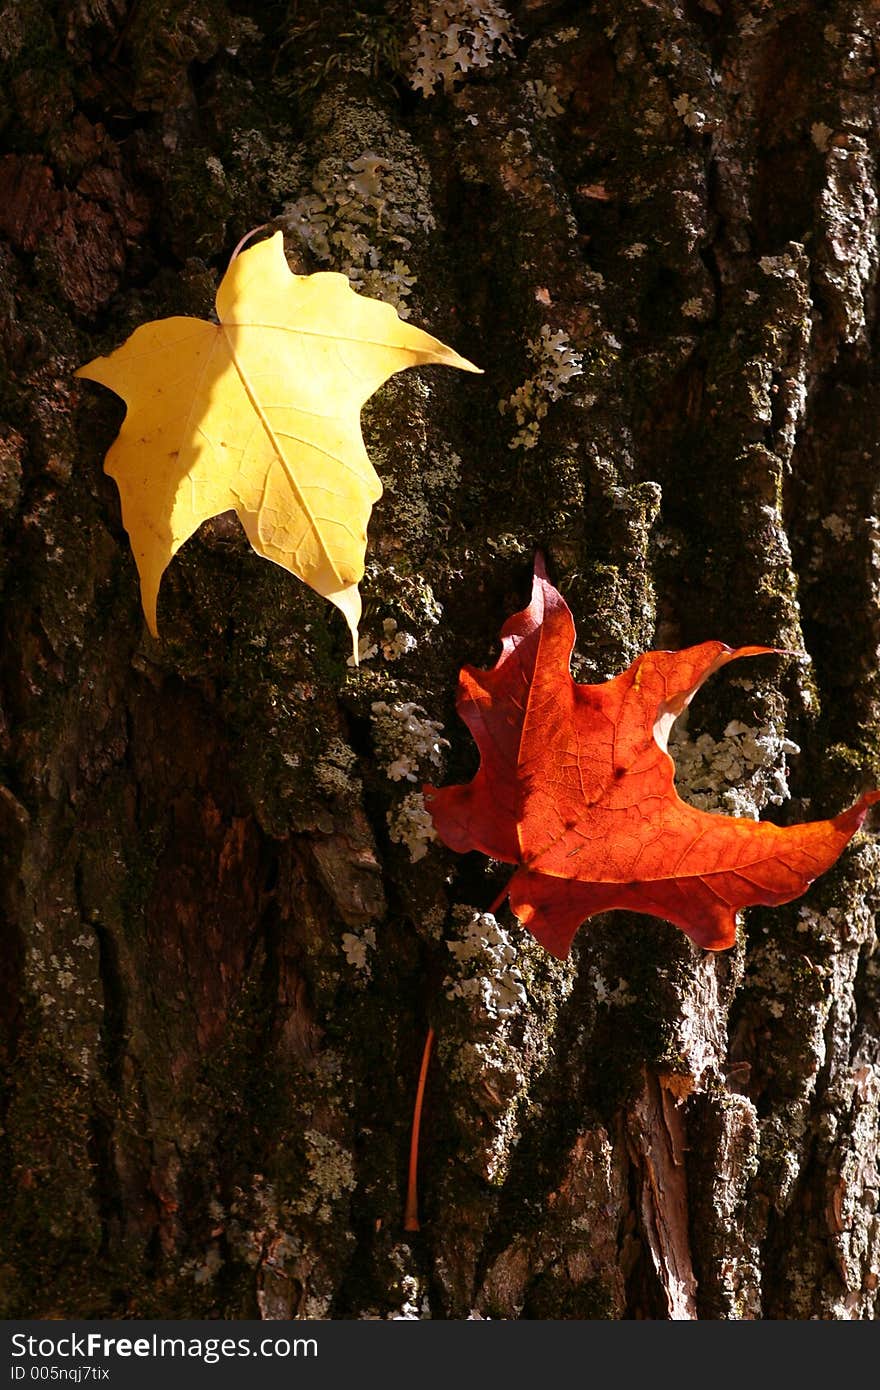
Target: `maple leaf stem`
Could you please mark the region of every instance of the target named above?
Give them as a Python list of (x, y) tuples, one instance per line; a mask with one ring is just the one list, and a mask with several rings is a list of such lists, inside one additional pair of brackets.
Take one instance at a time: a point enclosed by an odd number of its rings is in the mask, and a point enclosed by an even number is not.
[(509, 889), (509, 883), (502, 890), (499, 894), (493, 901), (488, 910), (490, 914), (494, 915), (499, 907), (503, 904), (508, 895)]
[(249, 240), (263, 231), (268, 230), (268, 224), (261, 224), (248, 232), (242, 237), (236, 246), (231, 255), (229, 263), (231, 266)]
[(429, 1027), (424, 1047), (414, 1106), (410, 1149), (407, 1194), (404, 1221), (404, 1230), (409, 1231), (421, 1230), (418, 1214), (417, 1172), (421, 1115), (427, 1074), (434, 1037), (434, 1029)]

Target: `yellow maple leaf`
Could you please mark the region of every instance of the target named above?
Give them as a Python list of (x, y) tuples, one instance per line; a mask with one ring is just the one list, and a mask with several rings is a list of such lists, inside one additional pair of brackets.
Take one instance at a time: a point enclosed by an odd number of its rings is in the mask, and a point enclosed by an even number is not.
[(234, 507), (254, 550), (297, 575), (341, 610), (352, 633), (356, 659), (367, 522), (383, 488), (365, 450), (359, 416), (364, 402), (397, 370), (438, 362), (475, 372), (479, 369), (423, 331), (402, 321), (391, 305), (356, 294), (345, 276), (331, 271), (301, 277), (290, 272), (280, 231), (233, 259), (216, 293), (217, 324), (190, 317), (173, 317), (141, 325), (119, 349), (80, 368), (76, 374), (107, 386), (124, 399), (129, 410), (106, 459), (105, 470), (119, 486), (123, 517), (138, 568), (144, 612), (151, 632), (157, 636), (157, 602), (161, 577), (177, 550), (205, 520)]

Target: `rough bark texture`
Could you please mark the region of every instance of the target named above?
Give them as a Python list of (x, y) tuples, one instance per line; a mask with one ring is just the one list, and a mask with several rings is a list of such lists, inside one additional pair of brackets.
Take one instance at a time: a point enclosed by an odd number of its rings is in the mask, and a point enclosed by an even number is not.
[[(587, 927), (564, 966), (546, 956), (505, 914), (485, 916), (503, 872), (420, 839), (417, 783), (470, 776), (475, 753), (452, 708), (460, 663), (491, 664), (499, 624), (526, 601), (533, 548), (540, 545), (578, 623), (577, 677), (605, 678), (649, 645), (768, 643), (800, 654), (714, 677), (676, 745), (682, 788), (706, 806), (796, 820), (837, 812), (880, 775), (877, 267), (877, 6), (869, 0), (635, 0), (331, 4), (196, 0), (9, 0), (1, 4), (0, 163), (0, 491), (5, 531), (0, 1040), (0, 1315), (20, 1316), (871, 1319), (878, 1309), (879, 978), (874, 925), (880, 866), (869, 830), (799, 904), (749, 913), (734, 951), (712, 957), (663, 922), (613, 913)], [(252, 551), (229, 517), (207, 524), (172, 563), (161, 588), (159, 642), (146, 633), (114, 486), (101, 471), (122, 407), (71, 372), (151, 316), (210, 312), (215, 283), (242, 232), (278, 218), (294, 269), (342, 268), (486, 369), (482, 379), (430, 370), (398, 376), (364, 411), (367, 442), (387, 489), (371, 523), (364, 631), (377, 650), (353, 671), (340, 615)], [(401, 1217), (411, 1104), (427, 1023), (439, 1035), (423, 1126), (421, 1231), (405, 1234)]]

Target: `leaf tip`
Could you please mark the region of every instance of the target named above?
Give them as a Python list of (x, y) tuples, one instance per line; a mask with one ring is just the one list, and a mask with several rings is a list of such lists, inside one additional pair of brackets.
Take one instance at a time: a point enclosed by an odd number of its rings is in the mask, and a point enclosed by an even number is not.
[(100, 379), (95, 376), (94, 369), (101, 358), (97, 358), (76, 368), (73, 374), (76, 378), (98, 381)]
[(469, 373), (483, 375), (485, 371), (454, 350), (441, 343), (436, 338), (431, 340), (436, 346), (432, 351), (431, 358), (426, 360), (432, 360), (442, 365), (450, 366)]
[(157, 613), (157, 607), (158, 593), (148, 594), (142, 587), (141, 595), (142, 601), (142, 607), (147, 627), (154, 640), (159, 638)]
[(362, 611), (362, 605), (359, 590), (357, 584), (351, 584), (340, 590), (331, 592), (319, 591), (342, 612), (352, 638), (353, 648), (353, 663), (356, 669), (359, 665), (359, 639), (358, 626)]
[(717, 911), (710, 912), (687, 923), (669, 918), (663, 919), (671, 921), (673, 925), (679, 926), (695, 945), (704, 950), (718, 952), (731, 949), (736, 943), (738, 919), (736, 909), (719, 907)]
[(862, 794), (857, 805), (857, 812), (858, 822), (857, 829), (861, 827), (870, 810), (880, 801), (880, 790), (872, 790)]

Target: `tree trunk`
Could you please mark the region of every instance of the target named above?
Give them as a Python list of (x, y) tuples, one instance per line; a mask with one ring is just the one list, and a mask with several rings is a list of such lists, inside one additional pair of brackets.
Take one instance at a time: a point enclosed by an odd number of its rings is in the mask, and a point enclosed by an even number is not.
[[(681, 793), (707, 808), (792, 822), (837, 813), (880, 776), (877, 274), (877, 7), (868, 0), (595, 0), (259, 3), (255, 0), (8, 0), (0, 5), (5, 155), (0, 162), (1, 483), (5, 535), (2, 814), (6, 924), (0, 937), (0, 1315), (14, 1317), (870, 1319), (879, 1298), (877, 852), (867, 830), (799, 902), (746, 914), (733, 950), (706, 954), (661, 920), (613, 912), (585, 926), (567, 963), (549, 957), (494, 900), (508, 869), (431, 841), (418, 787), (471, 776), (477, 753), (453, 709), (458, 667), (495, 661), (500, 624), (527, 601), (533, 552), (540, 548), (578, 623), (575, 676), (600, 681), (644, 651), (714, 639), (786, 649), (715, 676), (675, 744)], [(161, 587), (159, 641), (147, 634), (115, 485), (101, 470), (123, 406), (72, 372), (152, 317), (211, 314), (215, 286), (240, 235), (265, 221), (282, 228), (294, 270), (339, 269), (486, 369), (482, 378), (431, 368), (396, 376), (364, 409), (366, 444), (386, 487), (370, 525), (361, 668), (354, 670), (342, 617), (289, 574), (255, 556), (230, 515), (208, 522), (172, 562)], [(427, 1026), (438, 1031), (422, 1126), (420, 1231), (404, 1231), (403, 1205), (412, 1103)]]

